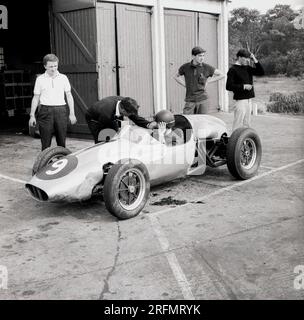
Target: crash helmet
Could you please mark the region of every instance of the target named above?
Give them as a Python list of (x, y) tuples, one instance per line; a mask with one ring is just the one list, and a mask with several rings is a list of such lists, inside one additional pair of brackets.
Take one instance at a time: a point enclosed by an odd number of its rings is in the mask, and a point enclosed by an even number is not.
[(168, 110), (160, 110), (155, 116), (155, 121), (158, 122), (165, 122), (168, 129), (173, 127), (175, 123), (175, 119), (173, 113)]

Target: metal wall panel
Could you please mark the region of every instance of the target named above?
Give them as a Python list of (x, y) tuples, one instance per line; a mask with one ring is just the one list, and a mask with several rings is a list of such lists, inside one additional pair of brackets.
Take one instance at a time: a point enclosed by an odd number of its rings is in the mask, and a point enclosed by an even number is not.
[(167, 9), (164, 16), (165, 24), (165, 39), (166, 61), (166, 77), (167, 99), (167, 108), (174, 113), (182, 113), (186, 91), (184, 87), (177, 83), (173, 78), (177, 73), (180, 66), (185, 63), (191, 61), (191, 49), (196, 45), (197, 15), (195, 12), (181, 11)]
[(117, 34), (118, 54), (120, 95), (129, 96), (137, 100), (141, 107), (139, 111), (140, 115), (147, 117), (151, 117), (154, 113), (153, 98), (153, 85), (152, 52), (151, 21), (151, 13), (149, 8), (127, 5), (116, 4), (117, 16)]
[[(205, 62), (211, 65), (216, 68), (218, 67), (218, 59), (219, 55), (218, 50), (218, 17), (214, 15), (209, 14), (199, 13), (199, 45), (206, 49), (205, 58)], [(217, 112), (219, 107), (219, 86), (217, 81), (207, 85), (206, 90), (209, 97), (210, 105), (209, 112)]]
[(97, 33), (98, 53), (99, 81), (99, 99), (108, 96), (117, 95), (116, 63), (116, 54), (115, 31), (115, 7), (113, 3), (97, 3)]

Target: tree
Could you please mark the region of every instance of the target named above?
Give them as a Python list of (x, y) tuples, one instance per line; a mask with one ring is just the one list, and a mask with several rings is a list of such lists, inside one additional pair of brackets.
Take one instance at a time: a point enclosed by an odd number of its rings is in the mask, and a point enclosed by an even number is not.
[(289, 5), (277, 5), (272, 9), (268, 10), (264, 15), (260, 14), (258, 10), (252, 10), (242, 7), (231, 11), (231, 16), (229, 20), (229, 57), (231, 63), (238, 49), (242, 47), (247, 48), (261, 59), (268, 74), (272, 74), (285, 73), (291, 76), (299, 76), (304, 73), (304, 37), (304, 28), (295, 28), (295, 18), (304, 13), (293, 11)]
[(277, 4), (274, 8), (267, 11), (264, 17), (266, 21), (266, 22), (270, 23), (273, 22), (278, 19), (283, 17), (287, 19), (290, 22), (294, 20), (297, 15), (290, 6), (291, 5), (286, 5)]
[(300, 76), (304, 74), (304, 52), (298, 49), (294, 49), (290, 51), (289, 51), (287, 55), (287, 68), (286, 72), (287, 76)]
[(268, 55), (274, 51), (278, 51), (285, 55), (290, 50), (294, 47), (294, 34), (295, 30), (294, 26), (292, 22), (297, 15), (290, 7), (290, 5), (277, 5), (272, 9), (268, 10), (264, 16), (262, 17), (261, 24), (264, 37), (261, 51), (263, 55)]
[(259, 11), (254, 9), (253, 10), (243, 7), (232, 10), (231, 15), (229, 22), (229, 32), (231, 37), (237, 37), (239, 42), (243, 48), (247, 48), (248, 47), (250, 51), (256, 54), (260, 50), (261, 36), (261, 16)]

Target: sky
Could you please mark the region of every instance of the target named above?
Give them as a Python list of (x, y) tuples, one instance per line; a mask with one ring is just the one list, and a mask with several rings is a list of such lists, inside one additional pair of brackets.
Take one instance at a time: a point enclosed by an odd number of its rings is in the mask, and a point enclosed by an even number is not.
[(272, 9), (276, 4), (284, 4), (290, 5), (292, 9), (298, 9), (302, 7), (304, 7), (304, 1), (302, 0), (229, 0), (232, 2), (228, 4), (228, 10), (230, 11), (236, 8), (242, 7), (246, 7), (250, 9), (255, 9), (259, 10), (261, 14), (265, 14), (268, 9)]

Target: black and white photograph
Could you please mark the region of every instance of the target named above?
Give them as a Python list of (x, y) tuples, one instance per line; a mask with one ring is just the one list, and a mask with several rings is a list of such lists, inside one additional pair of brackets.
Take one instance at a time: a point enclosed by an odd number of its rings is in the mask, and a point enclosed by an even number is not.
[[(99, 316), (133, 318), (137, 317), (195, 319), (204, 313), (202, 301), (243, 300), (304, 300), (304, 4), (303, 0), (60, 0), (23, 1), (19, 0), (0, 0), (0, 300), (97, 300), (104, 304)], [(145, 301), (145, 307), (135, 306), (138, 300)]]

